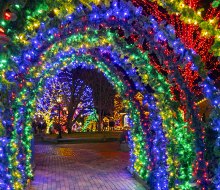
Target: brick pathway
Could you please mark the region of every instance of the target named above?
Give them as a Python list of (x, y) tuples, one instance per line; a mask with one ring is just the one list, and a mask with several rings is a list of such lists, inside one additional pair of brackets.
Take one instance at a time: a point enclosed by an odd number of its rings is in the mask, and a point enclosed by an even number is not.
[(144, 190), (145, 188), (130, 175), (126, 169), (128, 162), (129, 153), (121, 152), (118, 143), (112, 142), (114, 143), (95, 143), (85, 144), (45, 145), (41, 144), (35, 145), (35, 160), (36, 164), (35, 177), (30, 189), (33, 190)]

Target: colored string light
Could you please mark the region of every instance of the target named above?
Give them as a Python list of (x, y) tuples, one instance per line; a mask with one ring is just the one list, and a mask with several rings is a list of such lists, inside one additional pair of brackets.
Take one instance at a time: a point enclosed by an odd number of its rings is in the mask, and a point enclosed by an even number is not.
[[(206, 188), (208, 183), (206, 171), (202, 171), (204, 160), (203, 161), (204, 150), (198, 151), (193, 150), (194, 140), (199, 141), (204, 135), (202, 128), (196, 131), (196, 136), (194, 132), (195, 125), (202, 126), (194, 108), (190, 108), (189, 104), (194, 105), (194, 101), (188, 100), (194, 98), (193, 90), (189, 88), (188, 80), (192, 80), (181, 73), (182, 68), (190, 73), (189, 60), (191, 61), (194, 68), (204, 80), (206, 75), (200, 61), (195, 61), (199, 58), (192, 51), (188, 51), (173, 35), (173, 28), (160, 26), (152, 17), (149, 17), (150, 22), (144, 22), (146, 28), (140, 31), (141, 25), (134, 27), (125, 22), (127, 20), (141, 18), (136, 16), (141, 14), (139, 10), (125, 3), (120, 3), (121, 9), (115, 1), (108, 9), (107, 15), (98, 7), (93, 7), (91, 12), (87, 10), (88, 16), (76, 18), (77, 14), (81, 14), (83, 9), (76, 14), (71, 15), (61, 24), (59, 29), (54, 28), (43, 33), (40, 31), (37, 36), (30, 41), (30, 46), (23, 53), (21, 57), (13, 57), (13, 61), (17, 62), (18, 71), (9, 76), (7, 74), (7, 79), (18, 84), (18, 95), (12, 107), (15, 111), (12, 115), (15, 129), (11, 135), (11, 150), (9, 162), (11, 165), (10, 173), (13, 174), (11, 183), (15, 189), (23, 188), (27, 178), (32, 178), (30, 142), (32, 137), (30, 120), (33, 115), (31, 107), (35, 104), (36, 89), (35, 94), (29, 93), (38, 87), (37, 85), (44, 82), (44, 78), (49, 77), (59, 69), (68, 65), (72, 62), (91, 65), (98, 63), (95, 67), (103, 71), (108, 79), (114, 82), (113, 86), (117, 88), (117, 92), (123, 95), (125, 104), (131, 117), (130, 124), (132, 126), (131, 135), (131, 169), (149, 183), (150, 186), (156, 189), (163, 187), (166, 189), (178, 186), (181, 189), (190, 189), (192, 176), (192, 163), (195, 159), (195, 151), (197, 158), (195, 165), (195, 172), (198, 184), (202, 189)], [(133, 36), (132, 40), (135, 41), (135, 45), (128, 45), (128, 43), (120, 40), (118, 36), (112, 36), (109, 32), (102, 37), (108, 39), (101, 41), (91, 38), (94, 40), (83, 44), (85, 35), (77, 36), (73, 46), (75, 50), (67, 46), (64, 52), (62, 42), (58, 46), (54, 45), (57, 41), (64, 41), (67, 37), (77, 33), (81, 33), (89, 27), (93, 30), (102, 31), (99, 25), (108, 28), (108, 24), (112, 26), (121, 26), (127, 38), (131, 32), (126, 27), (132, 28), (141, 36), (146, 38), (137, 38)], [(149, 105), (150, 113), (150, 124), (145, 125), (157, 134), (155, 138), (150, 134), (148, 128), (144, 128), (145, 121), (142, 113), (145, 108), (140, 105), (134, 100), (129, 99), (136, 94), (131, 88), (132, 94), (126, 91), (130, 83), (124, 82), (115, 76), (111, 75), (121, 63), (123, 68), (134, 83), (135, 89), (143, 92), (145, 98)], [(163, 48), (162, 44), (167, 41), (174, 54), (171, 62), (162, 66), (169, 74), (167, 80), (150, 65), (147, 54), (136, 48), (141, 46), (144, 39), (151, 43), (153, 51), (161, 61), (166, 61), (169, 53), (163, 52)], [(176, 85), (183, 94), (180, 101), (171, 100), (173, 97), (170, 92), (171, 87), (176, 88)], [(149, 83), (154, 91), (154, 97), (144, 90)], [(85, 27), (76, 27), (78, 22), (82, 24), (83, 19), (88, 22)], [(153, 144), (146, 140), (143, 131), (153, 142)], [(192, 113), (193, 118), (188, 118), (186, 122), (183, 118)], [(172, 67), (172, 61), (177, 63), (178, 67)], [(57, 59), (50, 59), (50, 55), (55, 55)], [(111, 58), (106, 57), (104, 52), (109, 53)], [(170, 141), (167, 145), (164, 134)], [(184, 113), (181, 113), (181, 106), (184, 106)], [(88, 40), (92, 36), (88, 30)], [(100, 52), (95, 51), (95, 47), (99, 48)], [(195, 148), (200, 148), (199, 143), (197, 143)], [(110, 69), (110, 64), (115, 65), (114, 67)], [(124, 75), (118, 71), (118, 76)], [(166, 175), (169, 167), (169, 177)], [(125, 67), (126, 63), (132, 67)], [(123, 55), (123, 59), (120, 58), (119, 54)], [(145, 36), (147, 30), (148, 28), (148, 36)], [(181, 57), (177, 62), (176, 57)], [(165, 145), (160, 144), (160, 139)], [(187, 152), (190, 156), (186, 159)], [(179, 154), (175, 154), (177, 148)], [(21, 142), (22, 146), (17, 147)], [(142, 82), (138, 78), (140, 75)], [(24, 119), (23, 115), (28, 115)], [(4, 181), (5, 185), (9, 182)], [(106, 45), (109, 43), (114, 45)], [(14, 97), (13, 93), (10, 97)], [(184, 144), (184, 148), (180, 145)], [(164, 129), (161, 128), (163, 124)], [(95, 42), (93, 46), (91, 44)]]

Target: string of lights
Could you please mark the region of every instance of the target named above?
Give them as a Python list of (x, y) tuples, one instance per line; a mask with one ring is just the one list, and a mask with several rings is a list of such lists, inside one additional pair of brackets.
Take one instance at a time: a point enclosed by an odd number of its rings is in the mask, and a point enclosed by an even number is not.
[[(188, 49), (175, 34), (175, 27), (162, 21), (158, 22), (156, 18), (142, 15), (142, 8), (134, 7), (132, 3), (112, 1), (108, 7), (91, 5), (88, 9), (80, 5), (74, 8), (74, 12), (63, 20), (59, 20), (51, 26), (38, 22), (39, 29), (36, 33), (35, 37), (28, 39), (28, 45), (17, 55), (11, 55), (12, 69), (8, 70), (8, 62), (1, 62), (5, 80), (16, 84), (16, 87), (10, 90), (11, 107), (9, 111), (10, 118), (3, 117), (2, 123), (4, 127), (11, 124), (11, 131), (7, 131), (8, 139), (2, 138), (0, 152), (4, 153), (0, 162), (4, 170), (8, 165), (8, 170), (4, 173), (0, 173), (3, 177), (2, 186), (11, 189), (24, 189), (28, 179), (33, 177), (31, 165), (31, 147), (32, 132), (31, 121), (36, 103), (37, 94), (42, 91), (46, 78), (55, 76), (63, 68), (69, 66), (73, 68), (79, 66), (96, 69), (102, 72), (111, 83), (122, 98), (126, 109), (129, 114), (131, 127), (130, 136), (130, 172), (135, 173), (148, 183), (151, 189), (170, 189), (178, 187), (180, 189), (193, 189), (192, 182), (196, 181), (198, 188), (207, 190), (210, 185), (219, 188), (219, 165), (214, 173), (214, 181), (211, 181), (207, 169), (213, 163), (206, 159), (205, 140), (206, 135), (204, 129), (206, 125), (199, 114), (196, 104), (202, 95), (211, 101), (213, 108), (210, 120), (208, 124), (214, 131), (219, 131), (219, 90), (215, 87), (213, 81), (208, 77), (205, 66), (200, 57), (194, 50)], [(136, 92), (141, 92), (144, 98), (141, 105), (135, 98)], [(219, 146), (219, 132), (213, 149)], [(143, 112), (149, 110), (149, 118), (145, 117)], [(194, 8), (197, 4), (191, 4), (190, 10)], [(126, 74), (129, 80), (122, 78)], [(148, 85), (153, 91), (149, 92)], [(185, 40), (190, 36), (184, 36)], [(144, 44), (148, 49), (144, 49)]]

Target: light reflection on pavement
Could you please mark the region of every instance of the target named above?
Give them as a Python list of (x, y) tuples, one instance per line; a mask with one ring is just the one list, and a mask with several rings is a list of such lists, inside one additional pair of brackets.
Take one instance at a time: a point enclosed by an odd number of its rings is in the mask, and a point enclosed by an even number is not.
[(145, 188), (130, 175), (126, 169), (129, 162), (129, 153), (121, 152), (117, 142), (113, 142), (109, 143), (101, 143), (79, 144), (71, 144), (49, 145), (39, 144), (35, 145), (35, 162), (36, 164), (35, 177), (30, 189), (33, 190), (144, 190)]

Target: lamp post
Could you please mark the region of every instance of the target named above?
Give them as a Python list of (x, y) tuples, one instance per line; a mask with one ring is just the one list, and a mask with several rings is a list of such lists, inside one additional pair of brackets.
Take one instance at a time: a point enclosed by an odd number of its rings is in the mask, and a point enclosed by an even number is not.
[(57, 101), (59, 107), (58, 108), (59, 114), (58, 112), (59, 116), (59, 133), (58, 138), (61, 139), (62, 137), (62, 133), (60, 121), (60, 117), (61, 105), (62, 100), (60, 96), (59, 98), (58, 96)]

